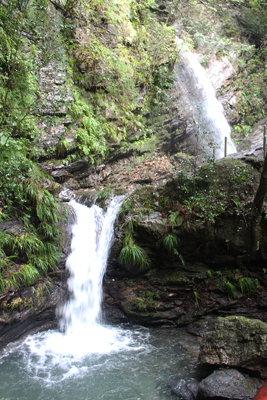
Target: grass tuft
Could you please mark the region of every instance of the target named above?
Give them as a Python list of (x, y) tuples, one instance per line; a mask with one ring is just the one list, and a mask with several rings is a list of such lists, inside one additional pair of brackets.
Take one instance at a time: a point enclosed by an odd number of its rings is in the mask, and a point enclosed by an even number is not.
[(248, 295), (255, 289), (256, 285), (255, 280), (249, 277), (242, 277), (238, 282), (238, 286), (242, 294), (248, 294)]
[(235, 297), (235, 293), (236, 289), (235, 285), (234, 285), (228, 281), (225, 284), (226, 292), (227, 290), (228, 299), (234, 299)]
[(164, 238), (161, 242), (161, 244), (165, 251), (169, 252), (167, 253), (178, 255), (183, 265), (185, 264), (184, 260), (182, 256), (178, 251), (178, 247), (180, 242), (179, 238), (178, 238), (171, 234), (170, 234)]

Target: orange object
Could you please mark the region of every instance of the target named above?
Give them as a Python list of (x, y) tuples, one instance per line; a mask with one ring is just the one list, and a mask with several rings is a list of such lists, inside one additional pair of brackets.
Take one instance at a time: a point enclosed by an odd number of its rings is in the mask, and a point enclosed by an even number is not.
[(267, 381), (265, 381), (265, 382), (259, 390), (257, 394), (256, 394), (252, 400), (267, 400)]

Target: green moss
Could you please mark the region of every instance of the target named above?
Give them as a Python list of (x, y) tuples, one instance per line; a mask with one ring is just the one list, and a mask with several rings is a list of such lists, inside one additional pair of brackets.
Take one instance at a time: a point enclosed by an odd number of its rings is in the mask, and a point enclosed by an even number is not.
[[(176, 203), (176, 207), (180, 207), (183, 211), (182, 220), (188, 225), (192, 222), (204, 225), (209, 224), (213, 224), (225, 214), (231, 214), (248, 218), (251, 211), (246, 199), (249, 195), (253, 196), (255, 192), (255, 188), (258, 184), (259, 180), (259, 173), (254, 168), (239, 161), (225, 158), (215, 163), (217, 164), (206, 164), (192, 174), (181, 173), (172, 181), (167, 184), (165, 189), (162, 193), (162, 199), (167, 198), (169, 206)], [(186, 227), (183, 221), (183, 227)]]
[[(218, 317), (215, 325), (215, 329), (220, 338), (224, 340), (225, 334), (225, 326), (234, 326), (234, 330), (235, 334), (239, 335), (239, 331), (235, 328), (241, 329), (240, 334), (242, 337), (246, 337), (249, 335), (257, 335), (255, 334), (267, 335), (267, 324), (257, 319), (252, 319), (237, 315), (226, 317)], [(229, 337), (230, 332), (228, 332)]]

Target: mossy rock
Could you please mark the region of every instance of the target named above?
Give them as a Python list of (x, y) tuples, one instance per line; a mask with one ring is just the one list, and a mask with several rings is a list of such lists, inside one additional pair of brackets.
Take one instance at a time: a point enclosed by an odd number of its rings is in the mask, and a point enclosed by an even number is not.
[(206, 164), (191, 174), (180, 174), (170, 182), (168, 182), (164, 191), (170, 198), (181, 201), (195, 195), (197, 190), (206, 194), (211, 191), (215, 192), (216, 190), (227, 195), (229, 198), (235, 194), (238, 198), (244, 199), (246, 191), (246, 198), (248, 197), (249, 193), (254, 192), (254, 187), (258, 185), (259, 181), (259, 172), (251, 166), (238, 160), (231, 158), (224, 158), (213, 164)]
[(219, 317), (216, 321), (213, 332), (206, 332), (203, 338), (199, 357), (201, 362), (209, 364), (224, 365), (246, 368), (246, 369), (257, 372), (263, 379), (267, 379), (267, 324), (259, 320), (246, 318), (241, 316), (231, 316), (226, 318)]

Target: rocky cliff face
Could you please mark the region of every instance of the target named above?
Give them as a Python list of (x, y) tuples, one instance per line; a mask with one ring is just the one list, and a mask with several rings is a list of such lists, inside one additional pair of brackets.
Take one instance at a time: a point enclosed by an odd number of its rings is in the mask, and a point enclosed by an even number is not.
[[(42, 168), (61, 184), (71, 189), (88, 188), (102, 189), (108, 185), (115, 186), (117, 177), (124, 170), (123, 178), (127, 189), (132, 189), (138, 183), (149, 183), (173, 176), (173, 169), (182, 170), (188, 155), (196, 157), (199, 163), (207, 160), (213, 150), (197, 144), (199, 133), (196, 118), (176, 72), (180, 57), (186, 45), (178, 45), (177, 56), (177, 63), (168, 79), (167, 85), (157, 98), (150, 97), (148, 108), (143, 112), (141, 106), (135, 110), (135, 119), (141, 118), (145, 132), (128, 131), (126, 138), (110, 145), (108, 154), (97, 167), (93, 167), (88, 160), (71, 163), (72, 158), (77, 159), (76, 151), (79, 144), (77, 130), (82, 122), (75, 117), (71, 110), (78, 101), (71, 91), (76, 91), (76, 83), (70, 79), (66, 66), (67, 53), (62, 49), (61, 61), (53, 60), (38, 70), (40, 91), (43, 99), (42, 113), (47, 116), (38, 125), (43, 133), (39, 141), (41, 157), (48, 158), (57, 156), (62, 162), (51, 163), (51, 160), (42, 162)], [(244, 86), (243, 76), (239, 64), (244, 61), (242, 57), (244, 49), (251, 55), (254, 50), (247, 40), (239, 44), (231, 40), (225, 43), (220, 14), (216, 14), (199, 4), (196, 9), (196, 19), (200, 14), (203, 20), (198, 33), (201, 38), (204, 22), (212, 16), (215, 26), (212, 39), (210, 33), (206, 33), (206, 42), (196, 45), (193, 53), (204, 66), (207, 77), (211, 81), (218, 99), (222, 104), (225, 116), (232, 129), (232, 134), (238, 151), (263, 158), (263, 133), (266, 120), (259, 112), (257, 118), (253, 116), (253, 123), (249, 126), (242, 122), (244, 103), (244, 95), (237, 83)], [(116, 130), (120, 130), (121, 120), (111, 109), (105, 109), (103, 116), (114, 125)], [(179, 19), (181, 10), (176, 11), (176, 34), (182, 42), (183, 28)], [(163, 18), (169, 15), (171, 5), (165, 1), (161, 10), (153, 10)], [(136, 169), (138, 175), (138, 168), (143, 170), (139, 178), (132, 180), (130, 171)], [(78, 67), (84, 80), (89, 67), (82, 64)], [(142, 103), (146, 98), (146, 93), (142, 88), (137, 96)], [(94, 88), (90, 86), (87, 90), (88, 102), (94, 102), (90, 92)], [(184, 19), (192, 11), (189, 5), (184, 11)], [(56, 23), (60, 25), (60, 13), (53, 16)], [(163, 166), (160, 159), (166, 156), (167, 160)], [(212, 132), (207, 132), (211, 142)], [(239, 13), (235, 13), (233, 18), (238, 18)], [(227, 9), (226, 13), (231, 13), (231, 9)], [(200, 114), (202, 105), (199, 104)], [(97, 77), (101, 76), (100, 70)]]
[[(224, 315), (241, 314), (266, 320), (264, 309), (267, 300), (264, 266), (266, 256), (264, 248), (266, 234), (265, 225), (262, 226), (262, 243), (258, 260), (250, 261), (248, 250), (251, 246), (252, 232), (250, 209), (254, 191), (258, 184), (258, 172), (251, 167), (238, 161), (225, 159), (218, 162), (212, 172), (208, 167), (202, 167), (194, 180), (190, 181), (180, 176), (159, 187), (147, 186), (136, 190), (125, 201), (117, 227), (116, 238), (109, 261), (105, 283), (108, 305), (116, 304), (133, 321), (147, 325), (157, 325), (180, 326), (194, 322), (211, 313)], [(150, 262), (145, 264), (119, 262), (119, 257), (126, 235), (130, 232), (136, 244), (145, 250)], [(164, 246), (166, 240), (176, 238), (172, 248)], [(243, 176), (245, 169), (248, 173), (246, 184)], [(201, 173), (205, 174), (203, 182), (200, 178)], [(219, 179), (222, 170), (225, 177)], [(239, 168), (243, 178), (237, 172)]]

